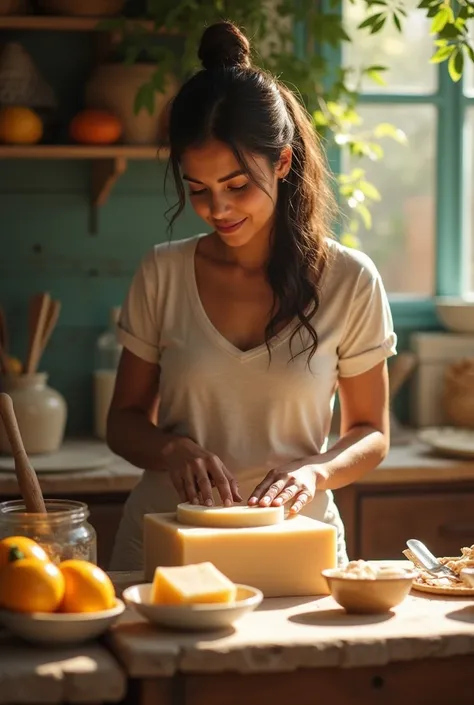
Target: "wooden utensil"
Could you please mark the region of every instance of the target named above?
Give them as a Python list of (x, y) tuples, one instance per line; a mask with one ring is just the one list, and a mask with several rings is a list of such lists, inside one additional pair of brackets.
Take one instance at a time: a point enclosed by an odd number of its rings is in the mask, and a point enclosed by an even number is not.
[(41, 293), (34, 296), (30, 299), (28, 320), (29, 338), (29, 345), (25, 371), (28, 374), (34, 374), (37, 370), (38, 365), (43, 345), (42, 344), (45, 332), (45, 327), (51, 300), (49, 293)]
[(25, 506), (27, 512), (32, 513), (46, 513), (46, 509), (42, 492), (35, 470), (30, 463), (24, 447), (17, 421), (11, 397), (7, 394), (1, 392), (0, 397), (0, 413), (10, 445), (15, 465), (15, 470), (19, 487)]
[(57, 300), (50, 300), (49, 304), (47, 308), (46, 317), (43, 333), (36, 363), (36, 367), (37, 369), (45, 350), (58, 321), (61, 309), (61, 302)]

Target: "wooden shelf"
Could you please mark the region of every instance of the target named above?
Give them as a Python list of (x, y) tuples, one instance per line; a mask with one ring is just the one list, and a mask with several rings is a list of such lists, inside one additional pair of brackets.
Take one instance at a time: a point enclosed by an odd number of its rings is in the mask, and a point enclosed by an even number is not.
[(0, 145), (0, 159), (86, 159), (91, 160), (120, 158), (138, 160), (146, 160), (167, 159), (169, 150), (159, 149), (155, 146), (127, 145), (94, 146), (84, 145), (39, 145), (23, 146), (9, 145)]
[[(100, 31), (104, 32), (111, 31), (100, 26), (100, 23), (115, 18), (87, 17), (45, 16), (24, 15), (22, 16), (12, 16), (0, 16), (0, 30), (55, 31), (74, 31), (83, 32)], [(129, 19), (126, 24), (131, 31), (135, 27), (143, 28), (150, 32), (154, 31), (158, 34), (169, 34), (168, 30), (165, 29), (155, 30), (153, 21)]]
[(90, 218), (90, 232), (96, 235), (98, 228), (98, 211), (106, 202), (117, 180), (126, 172), (128, 160), (165, 160), (170, 152), (166, 149), (159, 149), (155, 146), (125, 145), (96, 146), (80, 145), (42, 145), (20, 146), (0, 145), (0, 159), (77, 160), (91, 160)]

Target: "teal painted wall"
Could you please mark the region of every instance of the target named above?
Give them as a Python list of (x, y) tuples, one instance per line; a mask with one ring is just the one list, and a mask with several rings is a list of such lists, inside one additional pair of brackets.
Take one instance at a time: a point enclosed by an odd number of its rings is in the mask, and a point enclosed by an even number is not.
[[(121, 303), (132, 275), (142, 255), (154, 244), (168, 238), (163, 214), (167, 207), (162, 186), (164, 169), (163, 165), (145, 162), (129, 164), (129, 171), (117, 185), (109, 201), (99, 214), (99, 232), (92, 236), (88, 230), (89, 209), (88, 204), (89, 174), (88, 163), (26, 161), (0, 162), (0, 300), (6, 310), (14, 354), (23, 358), (27, 339), (27, 297), (40, 290), (46, 290), (63, 303), (60, 321), (44, 356), (42, 367), (50, 373), (51, 384), (65, 395), (69, 406), (68, 434), (87, 433), (92, 429), (92, 373), (95, 340), (107, 324), (109, 308)], [(188, 214), (176, 225), (174, 237), (185, 237), (200, 231), (198, 220)]]

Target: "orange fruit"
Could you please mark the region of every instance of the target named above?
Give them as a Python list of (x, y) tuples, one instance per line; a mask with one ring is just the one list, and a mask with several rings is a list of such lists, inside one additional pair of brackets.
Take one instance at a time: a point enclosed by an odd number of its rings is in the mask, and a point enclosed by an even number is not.
[(22, 612), (53, 612), (57, 610), (61, 603), (64, 593), (64, 578), (60, 570), (53, 563), (35, 558), (24, 558), (9, 562), (0, 572), (0, 604), (2, 608)]
[(100, 568), (94, 564), (84, 560), (71, 559), (60, 562), (59, 567), (64, 577), (65, 583), (65, 591), (60, 610), (64, 612), (95, 612), (112, 608), (116, 603), (115, 589), (108, 575)]
[(9, 144), (35, 144), (39, 142), (43, 135), (43, 124), (36, 112), (26, 107), (7, 106), (0, 109), (0, 141)]
[(27, 537), (21, 536), (11, 536), (0, 540), (0, 570), (13, 560), (32, 558), (45, 562), (50, 560), (47, 554), (41, 546), (33, 540)]
[(119, 119), (113, 114), (104, 110), (90, 109), (86, 109), (75, 115), (70, 124), (69, 131), (71, 138), (76, 142), (84, 144), (111, 144), (117, 142), (122, 133), (122, 125)]

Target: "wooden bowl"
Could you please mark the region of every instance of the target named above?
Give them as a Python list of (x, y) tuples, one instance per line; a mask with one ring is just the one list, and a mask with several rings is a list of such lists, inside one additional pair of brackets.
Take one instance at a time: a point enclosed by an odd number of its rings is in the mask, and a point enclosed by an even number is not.
[(322, 570), (322, 574), (326, 579), (333, 599), (349, 613), (356, 614), (379, 614), (386, 613), (403, 601), (410, 592), (416, 573), (412, 571), (406, 571), (399, 577), (380, 577), (375, 579), (342, 577), (337, 569)]

